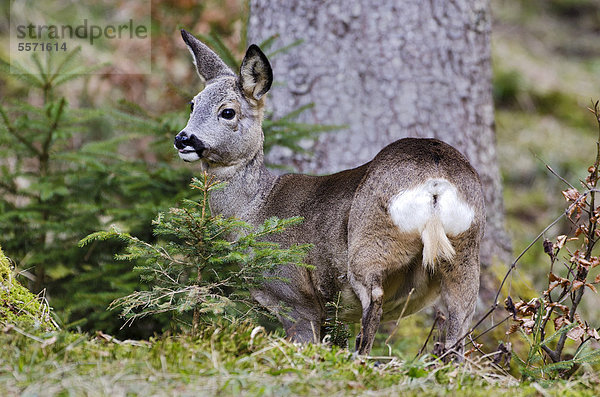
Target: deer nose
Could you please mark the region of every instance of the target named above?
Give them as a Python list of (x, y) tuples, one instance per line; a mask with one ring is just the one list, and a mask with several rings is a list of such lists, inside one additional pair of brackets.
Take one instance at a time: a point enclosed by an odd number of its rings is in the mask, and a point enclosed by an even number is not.
[[(207, 148), (204, 143), (193, 134), (188, 135), (187, 131), (181, 131), (175, 138), (174, 146), (181, 152), (187, 151), (188, 152), (197, 152), (201, 158), (203, 150)], [(187, 148), (191, 148), (192, 149), (184, 150)]]
[(180, 133), (176, 135), (174, 143), (174, 146), (178, 149), (183, 149), (187, 146), (191, 146), (190, 140), (185, 131), (181, 131)]

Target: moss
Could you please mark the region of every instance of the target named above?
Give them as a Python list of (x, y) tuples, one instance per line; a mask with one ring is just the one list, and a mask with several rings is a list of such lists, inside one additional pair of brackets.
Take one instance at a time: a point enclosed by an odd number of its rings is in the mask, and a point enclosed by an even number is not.
[(0, 324), (7, 325), (11, 324), (23, 329), (48, 331), (56, 328), (49, 315), (49, 307), (43, 304), (39, 298), (31, 293), (24, 287), (12, 276), (11, 271), (10, 263), (0, 247)]

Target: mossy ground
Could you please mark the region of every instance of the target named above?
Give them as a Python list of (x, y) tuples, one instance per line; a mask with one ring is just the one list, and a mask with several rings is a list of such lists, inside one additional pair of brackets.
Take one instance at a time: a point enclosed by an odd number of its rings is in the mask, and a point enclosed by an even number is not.
[(10, 262), (0, 248), (0, 324), (7, 326), (11, 325), (30, 330), (35, 330), (46, 331), (56, 329), (51, 319), (48, 306), (43, 304), (41, 300), (20, 284), (13, 276), (11, 270)]
[(415, 360), (358, 359), (348, 350), (317, 345), (296, 346), (275, 335), (268, 334), (251, 323), (207, 327), (200, 336), (168, 336), (148, 341), (117, 341), (103, 334), (87, 335), (59, 331), (32, 338), (12, 330), (0, 333), (0, 395), (108, 395), (112, 396), (213, 395), (270, 395), (274, 396), (297, 395), (369, 395), (392, 396), (442, 395), (446, 394), (472, 396), (501, 395), (526, 396), (543, 395), (597, 395), (600, 391), (598, 384), (587, 378), (574, 382), (554, 382), (550, 384), (520, 384), (513, 378), (493, 374), (490, 370), (469, 362), (462, 366), (440, 365), (427, 366), (432, 362), (428, 357)]

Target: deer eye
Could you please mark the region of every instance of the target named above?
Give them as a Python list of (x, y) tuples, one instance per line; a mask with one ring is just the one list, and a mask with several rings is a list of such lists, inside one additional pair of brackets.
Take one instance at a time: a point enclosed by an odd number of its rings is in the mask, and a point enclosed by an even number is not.
[(225, 108), (221, 113), (221, 117), (227, 120), (230, 120), (234, 118), (236, 113), (234, 109), (229, 108)]
[(190, 106), (190, 113), (193, 112), (194, 106), (194, 102), (192, 101), (189, 102)]

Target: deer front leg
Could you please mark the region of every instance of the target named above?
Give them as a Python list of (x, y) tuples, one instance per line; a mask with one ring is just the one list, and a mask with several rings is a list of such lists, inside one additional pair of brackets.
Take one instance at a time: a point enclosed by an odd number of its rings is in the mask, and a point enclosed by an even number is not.
[[(378, 274), (374, 275), (363, 275), (359, 273), (350, 275), (350, 281), (353, 288), (361, 303), (362, 311), (361, 329), (356, 339), (355, 350), (361, 355), (368, 355), (371, 350), (375, 336), (379, 326), (383, 310), (383, 294), (382, 279)], [(365, 270), (363, 266), (357, 270)]]

